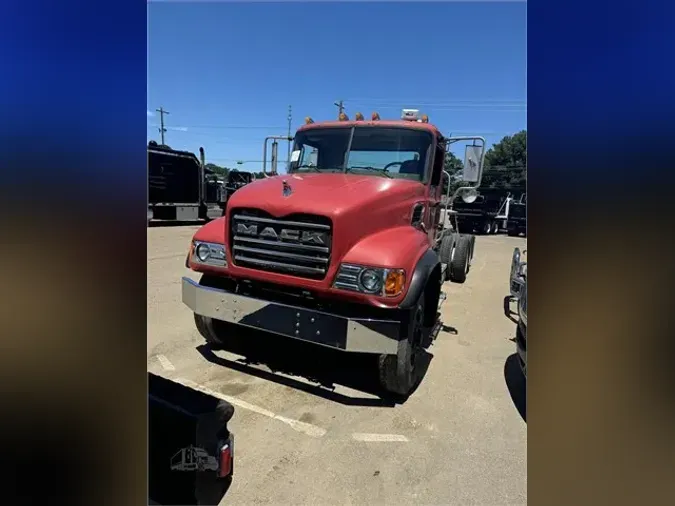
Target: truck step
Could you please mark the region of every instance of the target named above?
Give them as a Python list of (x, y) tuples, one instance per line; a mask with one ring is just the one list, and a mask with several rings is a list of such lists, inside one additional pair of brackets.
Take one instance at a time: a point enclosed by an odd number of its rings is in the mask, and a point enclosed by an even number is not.
[(440, 311), (437, 315), (437, 317), (436, 322), (430, 333), (430, 337), (432, 342), (436, 340), (443, 326), (441, 318)]

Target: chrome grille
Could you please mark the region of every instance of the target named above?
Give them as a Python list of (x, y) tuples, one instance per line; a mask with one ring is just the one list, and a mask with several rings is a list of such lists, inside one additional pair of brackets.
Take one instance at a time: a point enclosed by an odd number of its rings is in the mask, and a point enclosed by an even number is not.
[(231, 213), (230, 225), (231, 235), (230, 243), (233, 263), (238, 266), (293, 275), (307, 278), (324, 279), (329, 268), (332, 237), (332, 227), (329, 218), (312, 215), (292, 215), (281, 218), (276, 218), (260, 210), (248, 209), (234, 209)]

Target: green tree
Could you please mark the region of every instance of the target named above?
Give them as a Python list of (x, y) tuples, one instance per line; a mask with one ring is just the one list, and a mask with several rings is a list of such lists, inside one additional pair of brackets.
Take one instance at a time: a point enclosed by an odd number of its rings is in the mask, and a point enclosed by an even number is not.
[(486, 188), (498, 188), (525, 187), (527, 174), (527, 133), (525, 129), (512, 136), (505, 136), (502, 140), (491, 147), (486, 154), (485, 159), (485, 166), (482, 186)]
[(216, 175), (221, 176), (226, 178), (229, 173), (231, 169), (226, 167), (222, 167), (212, 163), (206, 163), (205, 166), (208, 169), (212, 170)]

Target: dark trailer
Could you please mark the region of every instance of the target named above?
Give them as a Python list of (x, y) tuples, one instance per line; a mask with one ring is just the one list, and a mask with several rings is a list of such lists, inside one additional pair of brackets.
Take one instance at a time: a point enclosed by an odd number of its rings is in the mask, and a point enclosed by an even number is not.
[(201, 161), (194, 153), (172, 149), (165, 145), (159, 145), (153, 141), (149, 141), (148, 149), (148, 220), (165, 220), (194, 221), (214, 218), (222, 215), (224, 199), (217, 187), (213, 189), (212, 171), (205, 167), (202, 148), (200, 147)]
[(503, 204), (508, 196), (508, 192), (502, 189), (481, 189), (479, 194), (473, 202), (465, 202), (461, 197), (457, 197), (453, 204), (453, 208), (456, 212), (456, 216), (459, 232), (464, 233), (474, 233), (493, 234), (499, 232), (500, 228), (500, 221), (498, 217)]

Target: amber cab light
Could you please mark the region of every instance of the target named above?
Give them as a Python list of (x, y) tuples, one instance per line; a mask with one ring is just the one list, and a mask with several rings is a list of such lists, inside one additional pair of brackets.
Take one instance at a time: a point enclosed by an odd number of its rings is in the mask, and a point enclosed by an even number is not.
[(396, 269), (387, 271), (385, 279), (384, 289), (385, 295), (390, 297), (399, 295), (403, 291), (405, 283), (405, 272), (400, 269)]

